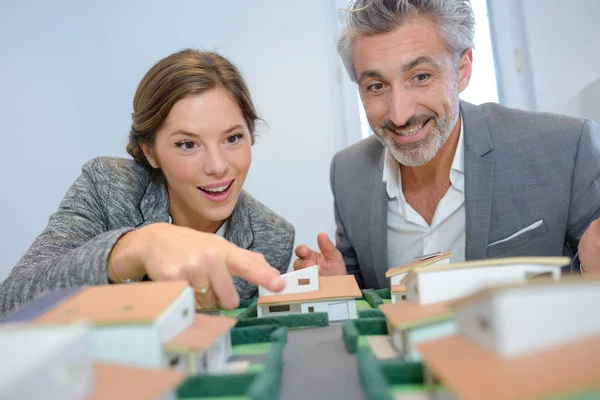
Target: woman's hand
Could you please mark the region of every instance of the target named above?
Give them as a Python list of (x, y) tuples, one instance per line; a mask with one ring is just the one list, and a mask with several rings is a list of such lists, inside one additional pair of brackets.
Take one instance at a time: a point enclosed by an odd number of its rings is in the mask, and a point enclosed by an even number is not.
[(250, 282), (276, 292), (281, 291), (285, 284), (278, 271), (270, 266), (261, 254), (240, 248), (219, 236), (165, 223), (157, 223), (148, 225), (126, 234), (115, 245), (108, 260), (107, 275), (111, 281), (117, 282), (123, 279), (139, 279), (146, 274), (153, 280), (187, 280), (194, 289), (198, 303), (204, 308), (214, 308), (218, 305), (225, 309), (235, 309), (239, 304), (239, 297), (231, 277), (236, 276)]

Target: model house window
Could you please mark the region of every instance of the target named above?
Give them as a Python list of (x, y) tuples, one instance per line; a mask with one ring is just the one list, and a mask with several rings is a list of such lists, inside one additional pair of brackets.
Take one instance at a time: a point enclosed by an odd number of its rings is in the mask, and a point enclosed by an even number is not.
[(298, 285), (300, 286), (305, 285), (309, 285), (310, 283), (310, 279), (298, 279)]
[(309, 306), (308, 308), (308, 312), (311, 313), (315, 312), (314, 311), (314, 306)]
[(269, 311), (270, 313), (283, 312), (290, 311), (290, 305), (278, 305), (276, 306), (269, 306)]

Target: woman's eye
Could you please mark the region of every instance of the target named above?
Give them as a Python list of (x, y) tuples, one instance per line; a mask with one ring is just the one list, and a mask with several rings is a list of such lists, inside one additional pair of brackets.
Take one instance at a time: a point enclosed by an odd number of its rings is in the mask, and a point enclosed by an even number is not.
[(243, 137), (243, 135), (239, 133), (237, 134), (231, 135), (226, 138), (226, 142), (229, 144), (234, 144), (241, 140)]
[(187, 140), (185, 141), (178, 142), (177, 141), (176, 146), (184, 150), (192, 150), (196, 148), (196, 143), (192, 141)]

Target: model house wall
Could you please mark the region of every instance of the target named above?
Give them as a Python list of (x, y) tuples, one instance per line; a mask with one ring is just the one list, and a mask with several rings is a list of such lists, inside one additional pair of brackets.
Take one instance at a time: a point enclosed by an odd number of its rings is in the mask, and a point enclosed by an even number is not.
[(405, 271), (391, 277), (390, 280), (390, 284), (391, 286), (400, 284), (400, 283), (404, 278), (410, 271)]
[(310, 301), (299, 303), (272, 305), (260, 305), (257, 307), (258, 317), (280, 315), (303, 313), (323, 312), (328, 313), (329, 321), (331, 322), (349, 319), (353, 319), (357, 318), (356, 303), (354, 299), (343, 299), (339, 300), (331, 299), (320, 301)]
[(423, 324), (423, 325), (403, 330), (399, 328), (394, 328), (392, 336), (392, 343), (395, 347), (398, 343), (400, 346), (395, 349), (400, 353), (412, 360), (420, 360), (421, 357), (415, 346), (422, 342), (437, 339), (451, 335), (457, 332), (457, 324), (455, 320), (451, 319), (449, 320), (448, 320)]
[(600, 281), (589, 281), (557, 284), (533, 284), (526, 287), (518, 287), (497, 289), (473, 298), (457, 308), (456, 317), (459, 324), (459, 332), (470, 339), (506, 358), (516, 357), (583, 338), (600, 334), (600, 314), (598, 306), (600, 302)]
[(86, 325), (76, 325), (57, 327), (43, 326), (9, 326), (5, 325), (0, 328), (0, 399), (29, 399), (72, 400), (86, 398), (93, 392), (94, 378), (91, 329)]
[(409, 276), (405, 282), (407, 289), (406, 298), (410, 301), (425, 305), (455, 299), (461, 297), (470, 295), (489, 285), (499, 284), (507, 284), (524, 283), (526, 279), (523, 274), (516, 270), (503, 267), (475, 267), (477, 268), (454, 269), (442, 270), (430, 272), (424, 271)]
[(112, 362), (151, 367), (168, 367), (169, 359), (163, 348), (163, 344), (192, 325), (194, 314), (194, 298), (192, 289), (188, 286), (174, 302), (169, 305), (153, 323), (141, 324), (125, 323), (121, 324), (96, 326), (93, 331), (94, 353), (97, 359), (106, 362)]
[(403, 280), (407, 290), (406, 294), (407, 300), (424, 304), (428, 304), (450, 300), (470, 295), (486, 287), (499, 285), (524, 283), (538, 275), (547, 273), (553, 276), (554, 280), (559, 280), (562, 262), (568, 262), (567, 258), (555, 258), (555, 265), (545, 265), (532, 262), (512, 262), (508, 260), (485, 260), (480, 263), (472, 262), (447, 267), (427, 268), (416, 269)]
[(319, 290), (319, 269), (317, 265), (296, 271), (291, 272), (282, 275), (286, 283), (284, 289), (280, 292), (275, 293), (270, 291), (263, 287), (259, 287), (259, 296), (280, 295), (294, 293), (302, 293)]
[(54, 325), (70, 325), (77, 321), (87, 321), (91, 327), (93, 344), (94, 358), (107, 363), (111, 362), (150, 367), (169, 367), (169, 359), (163, 350), (164, 344), (191, 326), (195, 315), (195, 300), (193, 290), (186, 281), (166, 281), (162, 282), (147, 282), (124, 285), (110, 285), (87, 287), (50, 310), (33, 321), (35, 325), (43, 326)]

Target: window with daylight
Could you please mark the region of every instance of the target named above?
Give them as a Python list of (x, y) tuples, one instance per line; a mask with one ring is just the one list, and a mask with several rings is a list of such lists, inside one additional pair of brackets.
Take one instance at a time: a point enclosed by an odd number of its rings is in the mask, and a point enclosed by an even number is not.
[[(470, 82), (468, 86), (459, 96), (461, 99), (474, 104), (480, 104), (488, 102), (500, 102), (499, 98), (495, 65), (488, 10), (487, 5), (487, 0), (471, 0), (471, 2), (476, 22), (476, 28), (474, 41), (476, 46), (473, 52), (473, 70)], [(361, 100), (359, 95), (359, 110), (362, 138), (366, 138), (373, 133), (368, 123)]]

